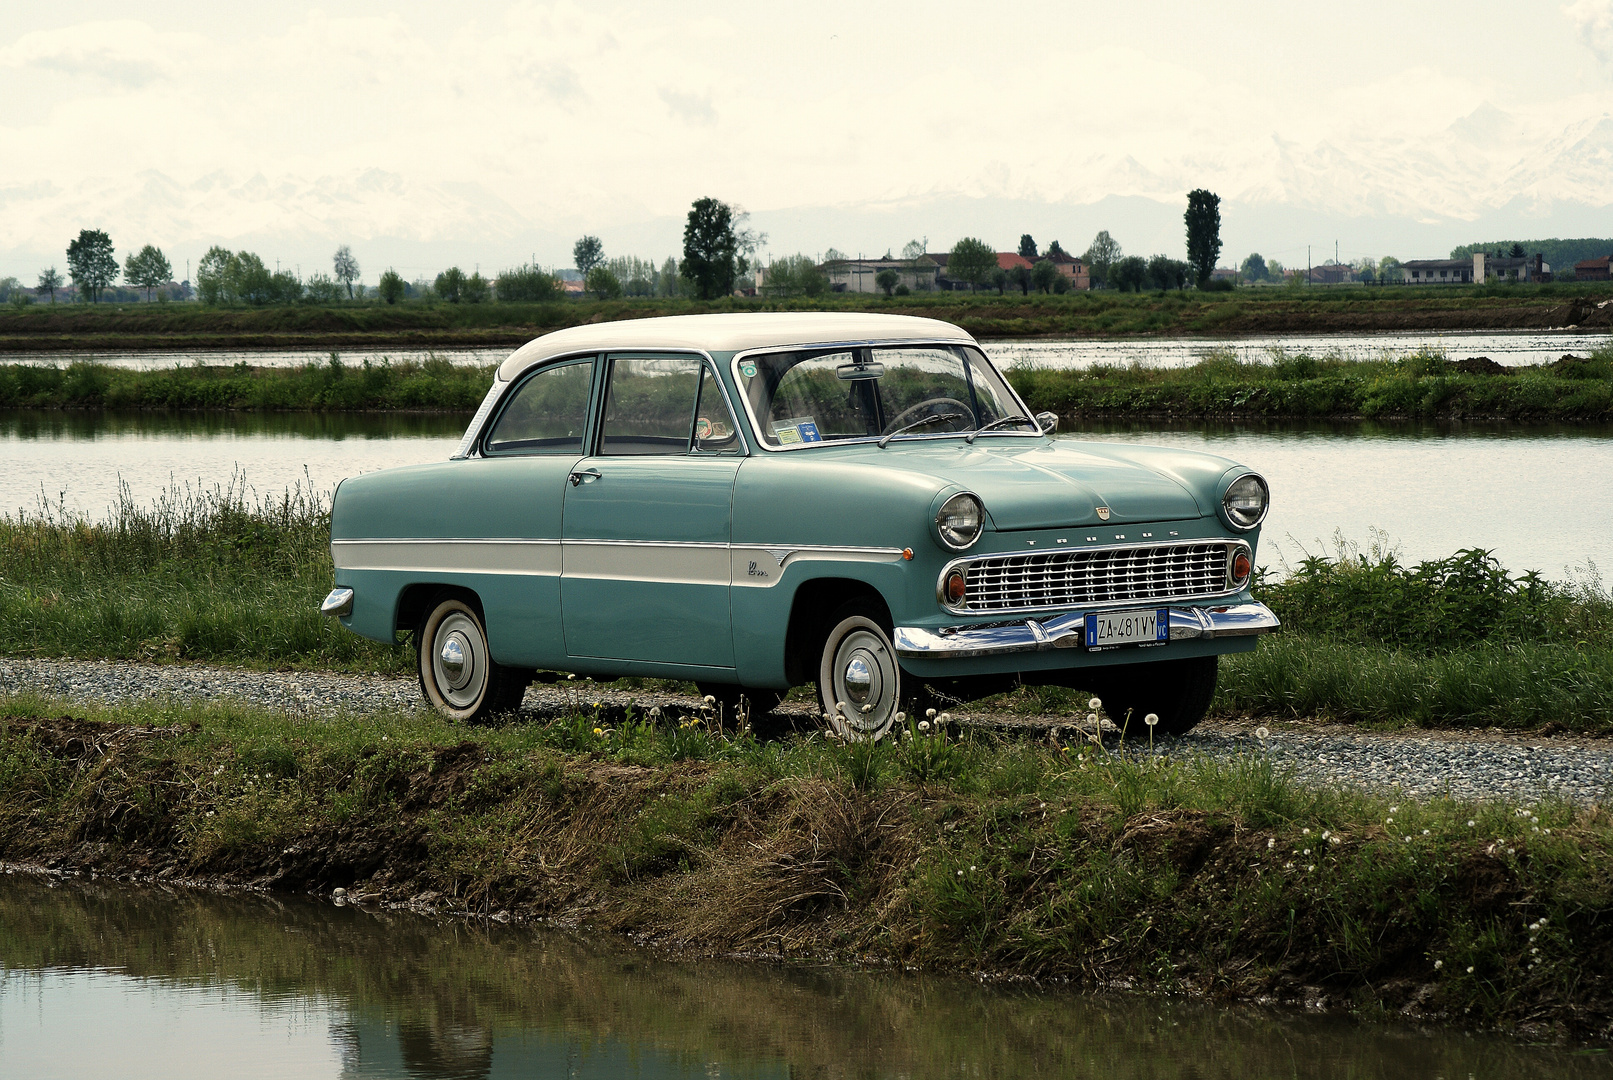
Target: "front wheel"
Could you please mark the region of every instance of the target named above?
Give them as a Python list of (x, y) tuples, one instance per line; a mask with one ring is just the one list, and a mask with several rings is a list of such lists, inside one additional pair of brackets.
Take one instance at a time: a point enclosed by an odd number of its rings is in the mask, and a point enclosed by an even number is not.
[(1145, 719), (1150, 713), (1159, 717), (1154, 736), (1186, 734), (1204, 718), (1214, 697), (1217, 675), (1217, 656), (1207, 656), (1134, 664), (1095, 670), (1088, 685), (1102, 701), (1104, 708), (1113, 723), (1133, 738), (1149, 734)]
[(818, 685), (820, 702), (834, 732), (853, 741), (878, 740), (891, 730), (901, 698), (901, 675), (889, 633), (871, 605), (849, 604), (837, 612), (821, 653)]
[(429, 611), (416, 634), (418, 674), (423, 697), (439, 713), (450, 720), (468, 723), (482, 722), (495, 714), (514, 711), (520, 704), (532, 673), (500, 665), (491, 658), (484, 627), (479, 613), (461, 598), (450, 597), (439, 600)]

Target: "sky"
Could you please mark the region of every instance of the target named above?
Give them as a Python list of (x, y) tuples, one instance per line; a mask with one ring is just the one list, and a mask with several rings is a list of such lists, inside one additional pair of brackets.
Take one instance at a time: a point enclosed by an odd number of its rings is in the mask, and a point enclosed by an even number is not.
[(227, 5), (171, 0), (159, 7), (81, 0), (70, 5), (10, 5), (0, 40), (0, 271), (31, 283), (83, 227), (106, 229), (121, 257), (149, 242), (164, 250), (181, 276), (213, 245), (257, 252), (268, 264), (327, 274), (335, 247), (349, 244), (371, 282), (390, 265), (411, 279), (454, 265), (490, 273), (529, 261), (563, 268), (577, 236), (600, 235), (608, 255), (677, 255), (689, 203), (709, 195), (747, 210), (768, 255), (897, 252), (913, 238), (940, 252), (967, 235), (1011, 251), (1023, 232), (1079, 253), (1104, 228), (1130, 253), (1182, 256), (1185, 192), (1203, 186), (1222, 196), (1223, 264), (1254, 250), (1293, 266), (1334, 257), (1442, 257), (1457, 243), (1542, 236), (1613, 236), (1613, 0), (1469, 0), (1459, 5), (1338, 5), (1079, 2), (1010, 5), (892, 0), (781, 5), (508, 2)]

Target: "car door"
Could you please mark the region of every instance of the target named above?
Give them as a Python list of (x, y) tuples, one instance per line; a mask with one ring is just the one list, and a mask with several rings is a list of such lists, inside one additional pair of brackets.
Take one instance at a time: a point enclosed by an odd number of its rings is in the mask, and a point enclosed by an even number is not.
[(570, 656), (711, 668), (732, 668), (729, 549), (732, 492), (743, 449), (732, 412), (706, 359), (690, 354), (623, 354), (606, 357), (603, 401), (593, 455), (575, 464), (564, 494), (562, 596), (565, 643)]
[(459, 538), (452, 542), (459, 561), (479, 572), (473, 583), (481, 599), (492, 653), (501, 663), (525, 667), (558, 666), (566, 656), (560, 614), (562, 516), (568, 475), (584, 455), (597, 357), (563, 359), (530, 373), (509, 393), (480, 442), (480, 458), (458, 463), (456, 499), (437, 511), (457, 520), (443, 523), (442, 534)]

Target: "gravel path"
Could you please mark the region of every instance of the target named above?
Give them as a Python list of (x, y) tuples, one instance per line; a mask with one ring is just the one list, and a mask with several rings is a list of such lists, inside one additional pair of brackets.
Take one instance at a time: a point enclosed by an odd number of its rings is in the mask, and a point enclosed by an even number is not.
[[(1262, 750), (1306, 782), (1428, 797), (1449, 794), (1459, 798), (1496, 799), (1525, 804), (1556, 797), (1578, 803), (1613, 802), (1613, 742), (1581, 736), (1516, 736), (1493, 731), (1449, 732), (1371, 732), (1337, 725), (1271, 724), (1267, 739), (1258, 739), (1256, 721), (1218, 720), (1205, 722), (1188, 737), (1161, 744), (1161, 752), (1230, 755)], [(416, 680), (399, 676), (258, 672), (201, 665), (153, 665), (124, 662), (0, 659), (0, 693), (32, 692), (75, 701), (114, 703), (158, 699), (239, 700), (249, 704), (309, 715), (339, 711), (354, 712), (422, 708)], [(521, 710), (534, 718), (559, 716), (574, 704), (599, 704), (607, 718), (619, 716), (629, 702), (681, 712), (699, 704), (693, 697), (651, 689), (621, 690), (578, 680), (530, 687)], [(1069, 727), (1071, 717), (1028, 718), (984, 715), (958, 708), (954, 714), (963, 722), (1040, 734), (1055, 726)], [(789, 704), (782, 711), (793, 721), (810, 722), (806, 708)]]

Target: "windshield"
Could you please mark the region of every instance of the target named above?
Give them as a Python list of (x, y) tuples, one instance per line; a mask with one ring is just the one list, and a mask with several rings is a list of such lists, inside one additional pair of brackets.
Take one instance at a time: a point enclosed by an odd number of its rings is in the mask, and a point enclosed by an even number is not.
[[(738, 380), (759, 426), (758, 435), (766, 444), (776, 447), (888, 436), (912, 426), (903, 439), (969, 432), (1020, 413), (1022, 409), (999, 374), (976, 348), (950, 345), (902, 345), (804, 350), (747, 356), (737, 364)], [(1033, 420), (1005, 423), (989, 434), (1040, 433)]]

